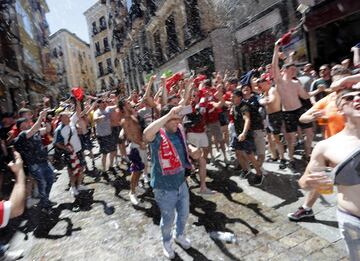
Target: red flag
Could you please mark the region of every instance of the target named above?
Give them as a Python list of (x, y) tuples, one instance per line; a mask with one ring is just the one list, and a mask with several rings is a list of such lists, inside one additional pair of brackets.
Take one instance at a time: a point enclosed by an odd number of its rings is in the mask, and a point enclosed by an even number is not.
[(71, 91), (72, 95), (77, 99), (75, 100), (82, 101), (84, 97), (84, 92), (82, 88), (80, 87), (74, 87), (74, 89), (73, 87)]

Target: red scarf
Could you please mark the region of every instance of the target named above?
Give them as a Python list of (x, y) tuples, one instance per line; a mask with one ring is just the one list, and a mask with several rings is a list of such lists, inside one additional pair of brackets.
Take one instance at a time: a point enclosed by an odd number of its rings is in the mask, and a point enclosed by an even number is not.
[[(159, 132), (160, 132), (161, 140), (159, 154), (159, 160), (163, 175), (174, 175), (184, 170), (184, 167), (182, 163), (179, 155), (176, 149), (166, 134), (165, 130), (162, 127)], [(181, 127), (181, 125), (179, 125), (180, 134), (181, 134), (182, 143), (184, 146), (186, 156), (188, 163), (186, 167), (191, 167), (190, 165), (190, 161), (188, 157), (187, 148), (185, 142), (185, 135)]]

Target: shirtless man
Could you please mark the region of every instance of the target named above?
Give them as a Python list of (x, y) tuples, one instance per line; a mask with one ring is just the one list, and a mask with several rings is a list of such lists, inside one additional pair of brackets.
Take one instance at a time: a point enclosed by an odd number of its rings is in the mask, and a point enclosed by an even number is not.
[[(293, 169), (295, 168), (294, 151), (296, 140), (296, 134), (299, 126), (304, 130), (306, 138), (305, 145), (305, 156), (308, 158), (311, 152), (311, 146), (314, 134), (312, 128), (312, 124), (304, 124), (299, 122), (299, 118), (305, 111), (301, 103), (300, 98), (305, 99), (309, 99), (310, 95), (305, 91), (301, 84), (296, 78), (296, 66), (292, 63), (283, 65), (283, 73), (280, 72), (279, 65), (279, 57), (280, 39), (275, 44), (275, 45), (272, 63), (273, 76), (276, 87), (280, 95), (284, 120), (285, 122), (285, 138), (287, 142), (289, 153), (289, 167)], [(313, 94), (314, 95), (324, 90), (319, 87), (318, 91)]]
[[(121, 129), (120, 123), (124, 116), (122, 111), (117, 107), (110, 113), (110, 116), (111, 126), (112, 132), (113, 142), (118, 145), (118, 148), (120, 152), (122, 159), (126, 161), (127, 160), (125, 144), (123, 140), (124, 139), (119, 138), (119, 136)], [(117, 157), (117, 155), (115, 159), (117, 163), (118, 162)]]
[(144, 164), (147, 160), (147, 154), (145, 142), (143, 141), (143, 137), (141, 127), (137, 118), (133, 113), (133, 110), (129, 101), (121, 100), (119, 103), (119, 109), (124, 113), (124, 117), (121, 121), (121, 126), (127, 139), (130, 143), (130, 150), (129, 159), (131, 162), (131, 166), (130, 168), (131, 172), (130, 191), (129, 195), (131, 203), (134, 205), (138, 205), (138, 200), (136, 194), (136, 187), (139, 181), (141, 171), (144, 170)]
[(261, 91), (263, 91), (264, 97), (259, 100), (259, 103), (264, 106), (265, 106), (268, 119), (268, 125), (267, 129), (268, 135), (269, 145), (272, 155), (272, 161), (277, 161), (279, 155), (280, 159), (279, 169), (286, 169), (286, 161), (284, 157), (284, 147), (281, 141), (279, 136), (283, 123), (283, 117), (281, 109), (281, 98), (279, 93), (275, 87), (271, 86), (271, 82), (268, 76), (266, 79), (266, 75), (262, 75), (258, 82)]
[[(299, 181), (299, 185), (304, 189), (310, 190), (317, 189), (324, 183), (330, 183), (334, 182), (321, 173), (310, 173), (313, 168), (327, 166), (334, 167), (342, 162), (360, 148), (360, 89), (348, 89), (339, 93), (336, 102), (339, 112), (346, 118), (345, 128), (337, 134), (325, 140), (321, 141), (315, 146), (309, 163), (302, 178)], [(340, 232), (345, 240), (350, 257), (350, 260), (360, 260), (360, 190), (360, 185), (359, 170), (355, 168), (351, 168), (346, 174), (342, 173), (335, 177), (335, 183), (338, 188), (337, 202), (338, 206), (337, 214)], [(346, 177), (346, 183), (343, 181)]]
[[(94, 156), (92, 152), (92, 147), (93, 149), (91, 138), (90, 122), (89, 117), (89, 113), (94, 110), (97, 105), (95, 101), (92, 105), (88, 104), (85, 105), (85, 110), (81, 112), (77, 125), (77, 131), (81, 142), (82, 152), (85, 160), (85, 150), (89, 151), (89, 152), (88, 156), (91, 158), (92, 162), (93, 172), (95, 169), (95, 161)], [(87, 164), (85, 166), (87, 173), (89, 170)]]

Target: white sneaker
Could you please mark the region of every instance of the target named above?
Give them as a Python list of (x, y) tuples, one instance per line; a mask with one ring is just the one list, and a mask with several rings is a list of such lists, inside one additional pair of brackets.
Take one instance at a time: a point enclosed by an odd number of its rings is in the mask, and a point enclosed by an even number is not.
[(148, 174), (143, 174), (144, 183), (149, 183), (149, 179)]
[(70, 187), (69, 191), (72, 196), (74, 197), (78, 195), (79, 194), (78, 190), (74, 187)]
[(77, 188), (78, 191), (82, 191), (87, 190), (87, 189), (88, 188), (83, 185), (79, 185)]
[(221, 152), (217, 152), (215, 156), (215, 158), (217, 158), (221, 156)]
[(16, 250), (14, 251), (6, 251), (2, 257), (0, 257), (0, 260), (3, 261), (12, 261), (17, 260), (23, 257), (24, 251), (22, 250)]
[(40, 202), (40, 199), (37, 199), (30, 197), (26, 199), (26, 206), (28, 209), (32, 207)]
[(163, 250), (164, 256), (168, 258), (168, 259), (172, 259), (175, 258), (175, 253), (172, 247), (172, 245), (171, 241), (167, 241), (169, 242), (164, 242), (163, 245)]
[(174, 239), (176, 243), (180, 244), (183, 249), (187, 249), (191, 248), (191, 241), (183, 235), (181, 235), (179, 236)]
[(136, 195), (132, 193), (129, 193), (129, 197), (132, 204), (134, 205), (138, 205), (139, 203), (139, 202)]

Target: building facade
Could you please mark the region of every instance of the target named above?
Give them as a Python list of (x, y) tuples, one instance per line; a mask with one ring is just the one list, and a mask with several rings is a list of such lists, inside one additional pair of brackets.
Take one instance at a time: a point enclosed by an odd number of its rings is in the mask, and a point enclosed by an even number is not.
[(119, 76), (114, 71), (116, 52), (112, 44), (112, 30), (110, 29), (112, 20), (109, 10), (107, 6), (98, 2), (84, 12), (87, 21), (90, 40), (90, 48), (93, 65), (96, 77), (96, 91), (103, 91), (116, 89), (120, 82)]
[(33, 0), (29, 1), (21, 0), (16, 1), (5, 1), (0, 4), (0, 13), (1, 39), (0, 74), (2, 90), (0, 94), (2, 110), (11, 111), (16, 110), (22, 101), (26, 101), (33, 105), (42, 101), (42, 97), (47, 96), (51, 96), (54, 90), (50, 87), (56, 76), (49, 60), (48, 38), (49, 34), (49, 30), (45, 15), (49, 10), (45, 0)]
[[(265, 65), (271, 62), (274, 44), (276, 40), (291, 29), (297, 28), (289, 44), (283, 47), (283, 51), (287, 54), (296, 49), (296, 58), (299, 63), (313, 62), (316, 66), (324, 62), (339, 61), (340, 57), (350, 53), (350, 48), (358, 42), (360, 31), (356, 29), (360, 23), (359, 16), (360, 2), (347, 0), (246, 0), (236, 3), (232, 0), (100, 0), (112, 21), (112, 37), (116, 52), (116, 60), (118, 64), (115, 71), (122, 75), (128, 93), (132, 90), (141, 90), (149, 74), (161, 75), (165, 71), (178, 72), (192, 70), (210, 75), (212, 71), (236, 70), (245, 71)], [(306, 5), (307, 9), (302, 15), (297, 9), (300, 4)], [(330, 43), (331, 48), (325, 48)], [(345, 49), (340, 47), (345, 45)]]
[(63, 97), (69, 94), (71, 88), (79, 86), (83, 87), (86, 92), (91, 93), (96, 91), (95, 77), (90, 48), (89, 44), (80, 39), (76, 34), (72, 33), (65, 29), (61, 29), (50, 36), (50, 42), (51, 58), (56, 66), (56, 71), (58, 76), (58, 80), (55, 87), (59, 90), (61, 96)]
[(153, 1), (143, 0), (133, 1), (109, 0), (102, 2), (108, 6), (115, 25), (113, 29), (113, 37), (116, 46), (117, 55), (120, 65), (118, 69), (122, 73), (128, 94), (131, 90), (142, 90), (147, 77), (154, 73), (160, 75), (165, 71), (180, 72), (192, 70), (209, 74), (215, 70), (235, 69), (237, 65), (233, 52), (233, 45), (230, 32), (221, 26), (215, 12), (215, 7), (212, 1), (198, 0), (179, 0), (167, 1), (161, 0)]

